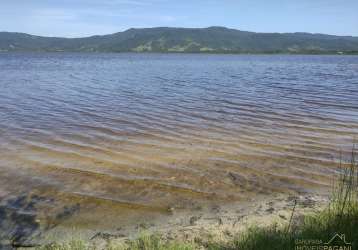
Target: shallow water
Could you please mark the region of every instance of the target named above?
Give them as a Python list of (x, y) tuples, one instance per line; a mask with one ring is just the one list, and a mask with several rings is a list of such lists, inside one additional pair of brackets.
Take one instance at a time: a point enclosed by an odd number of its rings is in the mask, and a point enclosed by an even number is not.
[[(15, 54), (0, 53), (0, 196), (4, 200), (21, 194), (38, 195), (47, 199), (38, 199), (39, 208), (44, 214), (63, 209), (69, 214), (82, 212), (88, 223), (97, 224), (100, 220), (95, 213), (110, 214), (125, 210), (136, 218), (145, 211), (167, 212), (170, 207), (193, 209), (211, 204), (246, 200), (252, 196), (286, 192), (308, 192), (328, 187), (337, 164), (331, 160), (348, 153), (358, 135), (358, 56), (284, 56), (152, 54), (91, 54), (61, 53)], [(125, 212), (122, 217), (129, 218)]]

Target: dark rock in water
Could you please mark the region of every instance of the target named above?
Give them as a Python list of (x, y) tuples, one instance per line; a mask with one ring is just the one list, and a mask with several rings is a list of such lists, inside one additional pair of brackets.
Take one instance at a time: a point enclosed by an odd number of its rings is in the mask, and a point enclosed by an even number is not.
[(28, 241), (40, 236), (40, 225), (37, 219), (37, 215), (35, 205), (39, 200), (39, 196), (30, 196), (25, 195), (17, 197), (5, 201), (4, 203), (0, 205), (0, 244), (3, 242), (10, 242), (11, 246), (15, 247), (31, 245)]
[(59, 221), (66, 219), (73, 215), (79, 208), (79, 205), (71, 206), (66, 206), (60, 209), (59, 212), (52, 214), (48, 221), (41, 222), (38, 217), (38, 207), (49, 206), (53, 207), (55, 204), (55, 199), (32, 194), (28, 194), (4, 200), (0, 203), (0, 250), (9, 246), (11, 248), (33, 248), (40, 245), (35, 242), (39, 242), (41, 238), (42, 230), (47, 230), (53, 228), (58, 225)]
[(202, 217), (200, 216), (201, 217), (197, 216), (192, 216), (189, 221), (189, 222), (191, 226), (195, 225), (196, 221), (197, 221)]
[(113, 234), (101, 232), (99, 232), (95, 234), (91, 239), (91, 240), (96, 239), (101, 239), (108, 240), (112, 239), (123, 238), (127, 236), (123, 234)]
[(271, 213), (273, 213), (275, 209), (273, 207), (269, 207), (271, 208), (266, 209), (266, 212)]

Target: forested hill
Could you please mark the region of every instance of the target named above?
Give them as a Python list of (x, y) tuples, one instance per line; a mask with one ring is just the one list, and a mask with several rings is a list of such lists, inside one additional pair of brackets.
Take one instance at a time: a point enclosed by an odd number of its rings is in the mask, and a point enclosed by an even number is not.
[(157, 28), (130, 29), (125, 31), (108, 35), (87, 37), (83, 38), (60, 38), (35, 36), (22, 33), (0, 32), (0, 51), (41, 51), (116, 52), (161, 52), (226, 53), (299, 53), (306, 54), (317, 53), (321, 54), (330, 53), (358, 54), (358, 37), (303, 33), (259, 33), (243, 31), (221, 27), (197, 28), (174, 28), (161, 27)]

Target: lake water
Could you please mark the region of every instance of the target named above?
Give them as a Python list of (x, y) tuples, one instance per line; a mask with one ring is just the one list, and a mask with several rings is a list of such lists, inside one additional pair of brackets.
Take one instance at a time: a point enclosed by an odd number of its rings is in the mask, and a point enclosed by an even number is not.
[(105, 214), (115, 214), (121, 211), (121, 218), (129, 218), (131, 213), (136, 218), (148, 211), (160, 214), (173, 207), (177, 209), (194, 209), (199, 207), (247, 200), (257, 195), (310, 192), (327, 188), (337, 165), (333, 160), (349, 153), (358, 134), (358, 57), (352, 56), (220, 55), (157, 54), (13, 53), (1, 53), (0, 58), (0, 194), (3, 206), (26, 210), (24, 203), (15, 202), (17, 197), (27, 197), (27, 202), (36, 201), (36, 212), (47, 218), (57, 214), (52, 220), (65, 219), (73, 213), (82, 214), (86, 225), (97, 225)]

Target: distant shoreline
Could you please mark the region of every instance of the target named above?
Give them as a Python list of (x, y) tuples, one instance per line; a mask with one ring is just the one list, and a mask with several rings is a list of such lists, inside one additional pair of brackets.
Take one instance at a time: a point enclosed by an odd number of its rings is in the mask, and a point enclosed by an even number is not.
[(166, 55), (164, 54), (191, 55), (189, 54), (196, 55), (286, 55), (291, 56), (300, 55), (315, 56), (313, 55), (322, 56), (326, 55), (328, 56), (332, 55), (341, 56), (358, 56), (358, 51), (353, 52), (349, 52), (340, 53), (336, 52), (318, 53), (320, 52), (314, 53), (298, 53), (276, 52), (272, 53), (268, 52), (249, 53), (237, 52), (238, 53), (232, 52), (178, 52), (174, 52), (168, 51), (170, 52), (147, 51), (142, 52), (130, 51), (123, 51), (119, 52), (111, 51), (27, 51), (29, 50), (21, 51), (12, 51), (0, 50), (0, 54), (3, 53), (11, 54), (24, 53), (34, 53), (38, 54), (45, 53), (54, 53), (58, 54), (67, 53), (90, 54), (161, 54)]
[(7, 32), (0, 32), (0, 51), (35, 51), (58, 52), (134, 52), (142, 53), (144, 52), (157, 53), (183, 53), (228, 54), (358, 54), (358, 37), (348, 36), (339, 36), (298, 32), (294, 33), (261, 33), (245, 31), (214, 26), (206, 28), (177, 28), (161, 27), (153, 28), (129, 29), (125, 31), (106, 35), (101, 35), (79, 38), (43, 37), (23, 33)]

